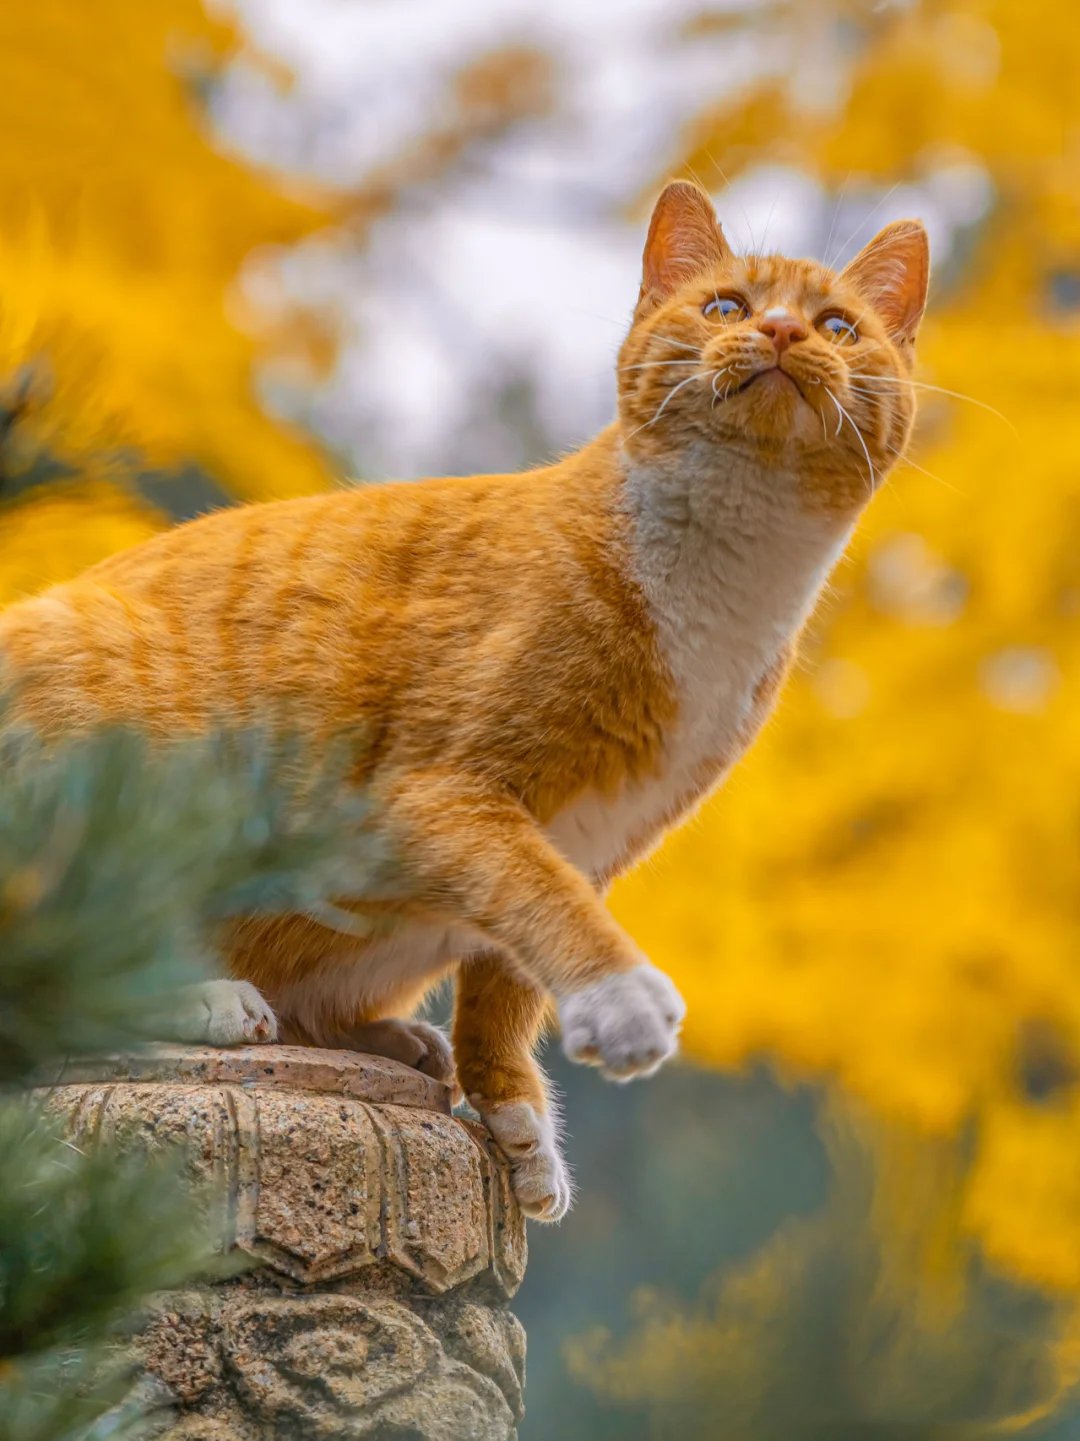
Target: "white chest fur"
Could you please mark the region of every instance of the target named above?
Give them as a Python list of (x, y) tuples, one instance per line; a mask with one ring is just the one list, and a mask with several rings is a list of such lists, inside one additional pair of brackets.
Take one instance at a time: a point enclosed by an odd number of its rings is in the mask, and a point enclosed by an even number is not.
[(547, 832), (573, 865), (594, 876), (609, 872), (640, 840), (661, 828), (682, 805), (717, 783), (738, 753), (757, 685), (800, 629), (848, 538), (850, 525), (806, 509), (791, 472), (725, 455), (719, 464), (714, 446), (678, 468), (628, 466), (624, 497), (629, 520), (635, 579), (644, 593), (677, 696), (678, 715), (667, 737), (658, 773), (609, 797), (586, 791), (553, 819)]

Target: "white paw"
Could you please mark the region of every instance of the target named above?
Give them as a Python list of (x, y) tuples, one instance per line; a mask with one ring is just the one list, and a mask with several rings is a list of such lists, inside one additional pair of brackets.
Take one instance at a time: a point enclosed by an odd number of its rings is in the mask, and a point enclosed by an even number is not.
[(174, 1020), (169, 1023), (169, 1029), (174, 1038), (189, 1043), (225, 1046), (271, 1042), (277, 1039), (277, 1022), (273, 1012), (256, 987), (246, 981), (214, 980), (187, 988)]
[(679, 1030), (687, 1009), (677, 989), (665, 974), (645, 961), (629, 971), (617, 973), (562, 998), (559, 1007), (565, 1053), (572, 1060), (598, 1066), (608, 1078), (622, 1081), (652, 1073), (677, 1050)]
[(559, 1151), (554, 1125), (550, 1116), (539, 1112), (528, 1102), (508, 1102), (489, 1105), (480, 1097), (472, 1096), (469, 1101), (480, 1113), (510, 1165), (512, 1184), (519, 1207), (530, 1218), (547, 1222), (559, 1222), (570, 1208), (573, 1192), (569, 1171)]

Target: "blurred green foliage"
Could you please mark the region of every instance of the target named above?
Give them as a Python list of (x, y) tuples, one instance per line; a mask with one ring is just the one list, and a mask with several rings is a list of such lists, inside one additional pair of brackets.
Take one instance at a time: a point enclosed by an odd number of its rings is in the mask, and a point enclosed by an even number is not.
[(361, 798), (340, 783), (346, 753), (329, 757), (315, 775), (302, 765), (295, 747), (258, 733), (209, 736), (153, 752), (145, 738), (116, 729), (47, 748), (33, 735), (9, 729), (0, 733), (0, 1049), (0, 1081), (16, 1079), (41, 1058), (90, 1051), (146, 1033), (166, 996), (205, 959), (209, 927), (229, 915), (287, 911), (320, 912), (359, 869), (370, 875), (385, 859), (365, 826)]
[(294, 748), (263, 735), (213, 736), (153, 752), (139, 737), (117, 730), (47, 747), (34, 735), (9, 728), (0, 733), (0, 1080), (6, 1089), (0, 1102), (0, 1434), (4, 1441), (71, 1441), (138, 1434), (146, 1417), (128, 1370), (110, 1346), (141, 1301), (215, 1263), (207, 1202), (181, 1184), (183, 1159), (125, 1147), (122, 1136), (84, 1153), (58, 1130), (41, 1105), (44, 1093), (21, 1090), (71, 1056), (131, 1045), (150, 1033), (179, 986), (198, 980), (209, 928), (232, 912), (318, 911), (343, 889), (345, 870), (388, 877), (390, 862), (365, 829), (363, 802), (341, 785), (341, 768), (331, 760), (315, 774), (297, 763)]

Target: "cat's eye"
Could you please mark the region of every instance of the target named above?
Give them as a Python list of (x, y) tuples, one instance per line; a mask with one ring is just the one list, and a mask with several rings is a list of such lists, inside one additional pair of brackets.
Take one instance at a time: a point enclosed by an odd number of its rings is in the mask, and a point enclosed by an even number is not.
[(714, 296), (703, 307), (703, 314), (709, 318), (715, 318), (723, 323), (728, 324), (747, 318), (749, 312), (746, 303), (737, 296)]
[(824, 317), (818, 323), (819, 330), (832, 342), (839, 345), (846, 345), (854, 343), (859, 339), (858, 332), (854, 324), (841, 315), (833, 314)]

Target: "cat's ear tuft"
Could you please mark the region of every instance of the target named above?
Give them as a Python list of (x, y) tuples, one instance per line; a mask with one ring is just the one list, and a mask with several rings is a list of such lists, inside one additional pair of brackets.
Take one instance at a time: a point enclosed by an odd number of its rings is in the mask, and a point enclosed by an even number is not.
[(654, 207), (644, 251), (640, 303), (663, 301), (682, 285), (713, 268), (731, 254), (709, 198), (704, 190), (689, 181), (682, 180), (668, 183)]
[(884, 321), (893, 340), (901, 344), (913, 342), (925, 308), (929, 275), (929, 245), (926, 230), (920, 221), (902, 219), (887, 226), (844, 268), (843, 277), (872, 304)]

